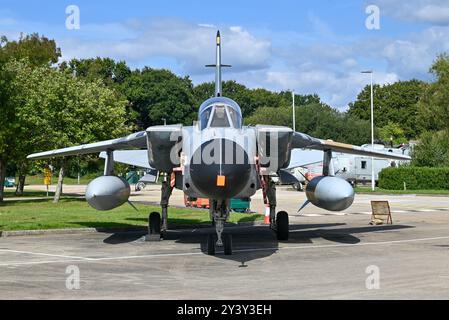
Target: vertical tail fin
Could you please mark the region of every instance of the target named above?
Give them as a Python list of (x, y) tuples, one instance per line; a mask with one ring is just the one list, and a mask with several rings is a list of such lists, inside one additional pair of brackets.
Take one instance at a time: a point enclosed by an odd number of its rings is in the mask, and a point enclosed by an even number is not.
[(220, 31), (217, 31), (216, 40), (216, 63), (213, 65), (206, 65), (206, 67), (215, 67), (216, 71), (215, 72), (215, 96), (218, 97), (222, 96), (222, 85), (221, 68), (224, 67), (232, 67), (229, 65), (225, 65), (221, 64), (221, 40)]

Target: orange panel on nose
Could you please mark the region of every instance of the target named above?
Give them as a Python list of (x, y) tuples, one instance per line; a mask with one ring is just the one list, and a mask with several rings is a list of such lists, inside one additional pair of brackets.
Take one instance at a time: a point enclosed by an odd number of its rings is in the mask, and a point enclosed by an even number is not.
[(219, 175), (217, 177), (217, 186), (222, 187), (226, 186), (225, 185), (225, 180), (226, 182), (225, 176)]

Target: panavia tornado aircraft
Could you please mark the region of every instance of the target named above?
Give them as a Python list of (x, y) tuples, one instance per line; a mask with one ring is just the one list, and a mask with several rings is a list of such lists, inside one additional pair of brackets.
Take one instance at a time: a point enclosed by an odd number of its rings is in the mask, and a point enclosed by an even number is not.
[(289, 240), (289, 218), (287, 212), (281, 211), (276, 213), (276, 189), (271, 177), (283, 174), (283, 169), (288, 167), (292, 149), (298, 148), (319, 150), (323, 151), (323, 176), (316, 177), (309, 182), (306, 189), (307, 202), (323, 209), (335, 211), (346, 210), (354, 201), (354, 191), (350, 184), (343, 179), (333, 176), (332, 152), (337, 152), (391, 159), (408, 160), (408, 156), (382, 152), (327, 140), (318, 139), (283, 126), (258, 125), (254, 126), (243, 126), (241, 109), (236, 102), (222, 95), (221, 68), (230, 66), (221, 64), (221, 41), (219, 31), (216, 37), (216, 64), (207, 66), (215, 68), (215, 96), (203, 102), (199, 109), (198, 120), (193, 126), (173, 125), (149, 127), (145, 130), (120, 138), (33, 154), (27, 157), (31, 159), (41, 159), (53, 157), (105, 152), (105, 162), (104, 175), (90, 182), (86, 190), (86, 201), (94, 208), (100, 210), (110, 210), (127, 202), (130, 195), (130, 186), (125, 180), (114, 175), (114, 150), (121, 154), (128, 153), (127, 164), (133, 164), (134, 157), (137, 161), (142, 157), (134, 156), (143, 152), (147, 153), (149, 167), (167, 174), (168, 179), (162, 183), (161, 194), (161, 214), (153, 211), (149, 216), (149, 229), (148, 240), (163, 238), (167, 229), (168, 205), (173, 188), (181, 189), (190, 198), (210, 198), (210, 216), (216, 231), (208, 236), (207, 245), (207, 253), (214, 256), (216, 246), (222, 247), (226, 255), (232, 254), (232, 237), (222, 231), (230, 214), (230, 198), (250, 198), (261, 188), (269, 219), (269, 224), (279, 240)]

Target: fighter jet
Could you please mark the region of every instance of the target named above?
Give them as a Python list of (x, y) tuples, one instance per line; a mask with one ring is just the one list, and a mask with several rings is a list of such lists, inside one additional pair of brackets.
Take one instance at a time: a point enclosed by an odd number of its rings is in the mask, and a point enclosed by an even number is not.
[(289, 216), (285, 211), (276, 212), (276, 189), (272, 177), (279, 175), (281, 171), (289, 166), (292, 150), (296, 148), (318, 150), (323, 151), (323, 176), (316, 177), (307, 184), (306, 192), (307, 202), (323, 209), (337, 211), (346, 210), (354, 201), (354, 191), (351, 185), (343, 179), (334, 176), (332, 165), (332, 153), (336, 152), (400, 160), (409, 160), (408, 156), (393, 154), (312, 137), (304, 133), (294, 132), (290, 127), (265, 125), (243, 126), (241, 109), (237, 102), (222, 96), (222, 68), (230, 66), (221, 64), (221, 38), (218, 30), (216, 37), (216, 61), (214, 65), (207, 65), (215, 68), (215, 96), (203, 102), (199, 108), (198, 121), (191, 126), (184, 126), (180, 124), (150, 127), (145, 130), (121, 138), (38, 153), (29, 155), (28, 159), (41, 159), (84, 154), (101, 153), (105, 154), (104, 175), (95, 179), (88, 184), (86, 191), (86, 198), (89, 205), (98, 210), (110, 210), (127, 202), (130, 195), (130, 187), (128, 183), (114, 174), (114, 151), (119, 150), (121, 157), (125, 155), (130, 165), (136, 153), (136, 161), (141, 164), (142, 150), (147, 150), (148, 168), (155, 169), (169, 177), (161, 185), (161, 212), (152, 212), (149, 216), (147, 240), (161, 240), (167, 232), (168, 207), (173, 188), (181, 189), (189, 198), (210, 198), (210, 218), (216, 230), (207, 237), (207, 254), (214, 255), (217, 247), (222, 247), (225, 255), (232, 255), (232, 239), (229, 233), (223, 233), (226, 222), (230, 215), (230, 198), (250, 198), (261, 188), (266, 209), (267, 223), (275, 233), (278, 240), (287, 241), (289, 236)]

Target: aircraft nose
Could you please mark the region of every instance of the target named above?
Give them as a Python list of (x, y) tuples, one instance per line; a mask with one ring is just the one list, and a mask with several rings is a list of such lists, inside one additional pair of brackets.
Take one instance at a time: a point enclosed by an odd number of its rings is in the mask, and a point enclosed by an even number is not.
[(250, 178), (250, 172), (251, 168), (246, 151), (234, 141), (226, 139), (213, 139), (203, 144), (195, 152), (191, 160), (190, 167), (190, 174), (192, 182), (195, 186), (205, 197), (219, 199), (232, 198), (242, 191)]

